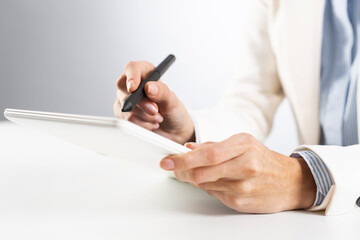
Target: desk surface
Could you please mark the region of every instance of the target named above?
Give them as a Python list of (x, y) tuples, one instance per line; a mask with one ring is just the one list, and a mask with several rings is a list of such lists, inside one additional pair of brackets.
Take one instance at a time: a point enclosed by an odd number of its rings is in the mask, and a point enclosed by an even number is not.
[(217, 200), (190, 185), (181, 183), (156, 172), (119, 159), (112, 159), (52, 137), (7, 123), (0, 123), (0, 239), (148, 239), (273, 239), (360, 239), (360, 214), (331, 217), (325, 217), (322, 212), (292, 211), (275, 214), (240, 214), (224, 206)]

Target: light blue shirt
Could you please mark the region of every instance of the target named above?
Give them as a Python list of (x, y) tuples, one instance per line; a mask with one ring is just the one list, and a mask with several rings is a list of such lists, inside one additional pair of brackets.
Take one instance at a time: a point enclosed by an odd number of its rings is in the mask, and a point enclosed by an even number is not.
[[(321, 60), (320, 109), (320, 117), (321, 133), (320, 144), (345, 146), (358, 144), (358, 134), (356, 102), (357, 84), (359, 63), (358, 44), (358, 32), (360, 32), (360, 2), (356, 0), (327, 0), (325, 5), (323, 29)], [(317, 188), (317, 195), (314, 204), (315, 207), (321, 204), (334, 182), (330, 172), (320, 157), (313, 152), (308, 151), (298, 153), (304, 158), (313, 174)]]
[(320, 121), (322, 129), (322, 136), (320, 140), (320, 144), (346, 146), (358, 143), (356, 108), (356, 88), (358, 75), (359, 59), (357, 52), (358, 44), (358, 31), (360, 19), (360, 6), (359, 1), (353, 0), (327, 0), (324, 14), (321, 64)]

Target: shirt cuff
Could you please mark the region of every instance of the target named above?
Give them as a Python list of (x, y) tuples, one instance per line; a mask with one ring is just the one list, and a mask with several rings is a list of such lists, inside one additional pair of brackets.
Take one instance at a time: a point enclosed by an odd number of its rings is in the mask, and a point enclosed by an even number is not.
[[(329, 170), (325, 164), (322, 160), (317, 154), (312, 151), (300, 151), (290, 155), (293, 157), (299, 157), (299, 156), (303, 158), (311, 171), (317, 186), (317, 192), (315, 201), (312, 207), (316, 207), (321, 205), (329, 191), (332, 185), (334, 185), (334, 181), (332, 176)], [(316, 210), (320, 210), (322, 209), (318, 209)]]

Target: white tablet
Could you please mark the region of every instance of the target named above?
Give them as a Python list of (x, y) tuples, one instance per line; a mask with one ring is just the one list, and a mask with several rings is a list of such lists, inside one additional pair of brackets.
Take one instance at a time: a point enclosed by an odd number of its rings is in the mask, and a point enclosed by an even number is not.
[(159, 169), (159, 163), (162, 158), (170, 154), (175, 154), (184, 153), (191, 150), (177, 143), (132, 123), (128, 121), (114, 118), (79, 115), (44, 112), (10, 109), (6, 109), (4, 114), (7, 119), (15, 123), (25, 127), (34, 128), (73, 143), (93, 150), (99, 153), (126, 161), (132, 161), (149, 166), (154, 169)]

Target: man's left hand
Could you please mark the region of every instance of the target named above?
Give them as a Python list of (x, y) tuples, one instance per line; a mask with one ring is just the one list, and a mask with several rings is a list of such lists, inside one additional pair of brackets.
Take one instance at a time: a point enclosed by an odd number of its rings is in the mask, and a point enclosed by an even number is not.
[(305, 209), (311, 207), (314, 202), (316, 193), (316, 186), (312, 174), (305, 161), (301, 158), (292, 158), (270, 150), (249, 134), (237, 134), (221, 142), (215, 143), (206, 143), (199, 145), (192, 143), (185, 144), (194, 151), (188, 153), (168, 156), (161, 161), (161, 168), (168, 170), (173, 170), (177, 179), (184, 182), (188, 182), (197, 187), (201, 188), (209, 194), (217, 198), (229, 207), (241, 212), (254, 213), (271, 213), (294, 209)]

